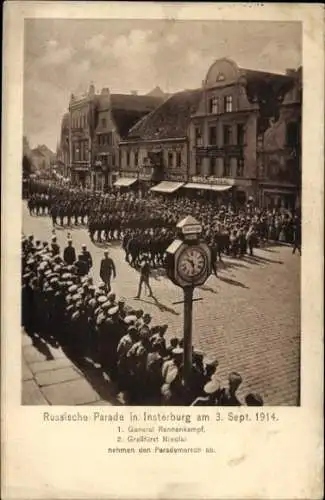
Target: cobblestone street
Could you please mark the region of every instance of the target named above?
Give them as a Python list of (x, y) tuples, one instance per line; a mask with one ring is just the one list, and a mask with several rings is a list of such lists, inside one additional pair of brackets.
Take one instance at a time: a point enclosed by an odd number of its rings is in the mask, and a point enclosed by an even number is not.
[[(244, 379), (239, 396), (250, 391), (260, 392), (266, 405), (297, 405), (299, 390), (300, 304), (300, 257), (287, 246), (271, 246), (256, 250), (254, 256), (241, 259), (226, 258), (219, 268), (219, 277), (211, 276), (205, 285), (195, 291), (194, 298), (201, 298), (193, 306), (193, 340), (194, 346), (219, 359), (219, 372), (222, 379), (232, 370), (238, 371)], [(99, 391), (92, 392), (92, 383), (83, 379), (81, 373), (61, 354), (56, 355), (57, 360), (46, 361), (46, 354), (32, 352), (29, 343), (25, 338), (23, 350), (24, 365), (23, 400), (24, 404), (35, 404), (33, 397), (41, 404), (105, 404), (109, 398), (106, 390), (104, 398)], [(143, 296), (140, 300), (134, 299), (137, 291), (138, 273), (126, 263), (120, 244), (107, 244), (117, 269), (117, 280), (113, 281), (113, 289), (119, 296), (123, 296), (128, 303), (151, 313), (155, 324), (162, 322), (169, 324), (168, 336), (182, 336), (183, 306), (172, 303), (182, 300), (182, 290), (173, 285), (166, 277), (157, 272), (151, 280), (155, 299)], [(105, 246), (92, 244), (86, 229), (58, 228), (56, 232), (62, 251), (66, 244), (67, 234), (71, 232), (75, 248), (79, 251), (82, 243), (86, 243), (94, 259), (93, 277), (97, 283), (99, 276), (99, 265)], [(24, 202), (23, 209), (23, 230), (25, 234), (33, 233), (36, 239), (50, 240), (52, 230), (50, 217), (30, 217)], [(69, 401), (69, 394), (73, 395), (74, 400)]]

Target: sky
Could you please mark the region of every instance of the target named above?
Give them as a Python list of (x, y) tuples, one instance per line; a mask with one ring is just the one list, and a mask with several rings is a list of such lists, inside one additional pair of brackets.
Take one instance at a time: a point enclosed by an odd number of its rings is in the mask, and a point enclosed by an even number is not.
[(241, 67), (283, 73), (289, 68), (295, 69), (301, 65), (301, 24), (297, 22), (226, 21), (118, 20), (92, 20), (26, 19), (25, 24), (24, 65), (24, 133), (28, 138), (31, 148), (44, 143), (55, 151), (60, 132), (60, 125), (63, 113), (67, 111), (70, 93), (85, 93), (92, 81), (98, 91), (107, 86), (111, 93), (129, 93), (135, 90), (140, 94), (148, 92), (158, 85), (165, 93), (200, 87), (211, 64), (218, 58), (225, 57), (232, 59)]

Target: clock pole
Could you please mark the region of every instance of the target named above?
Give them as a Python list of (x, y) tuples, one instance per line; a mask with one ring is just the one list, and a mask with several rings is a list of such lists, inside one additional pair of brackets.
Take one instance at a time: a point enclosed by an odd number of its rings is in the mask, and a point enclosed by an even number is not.
[(183, 370), (183, 375), (185, 387), (189, 387), (192, 368), (192, 313), (193, 293), (194, 287), (187, 286), (183, 288), (184, 294), (184, 318), (183, 322), (184, 328), (183, 332), (184, 338), (184, 347)]

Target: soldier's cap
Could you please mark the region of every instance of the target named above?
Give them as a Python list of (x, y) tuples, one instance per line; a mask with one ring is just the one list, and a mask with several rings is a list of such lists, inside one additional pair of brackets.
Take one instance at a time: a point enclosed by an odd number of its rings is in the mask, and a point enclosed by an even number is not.
[(105, 286), (106, 286), (104, 282), (100, 282), (98, 285), (99, 290), (100, 289), (105, 288)]
[(204, 387), (204, 392), (207, 394), (213, 394), (219, 390), (220, 388), (220, 382), (216, 379), (211, 379)]
[(213, 358), (206, 357), (203, 359), (205, 366), (217, 367), (219, 363), (217, 359)]
[(51, 269), (47, 269), (44, 273), (45, 277), (48, 277), (53, 276), (53, 273)]
[(182, 355), (184, 351), (183, 348), (179, 347), (175, 347), (172, 351), (172, 354), (175, 355)]
[(97, 300), (101, 305), (105, 303), (107, 301), (107, 297), (103, 295), (102, 295), (98, 297)]
[(83, 249), (85, 249), (87, 247), (86, 244), (82, 244), (81, 247)]
[(137, 318), (135, 315), (128, 315), (124, 318), (124, 322), (127, 324), (134, 324), (136, 322)]
[(103, 303), (101, 307), (103, 308), (101, 309), (108, 310), (110, 307), (111, 309), (111, 302), (109, 301), (107, 301)]
[(75, 302), (81, 299), (81, 297), (78, 293), (74, 293), (76, 294), (72, 295), (71, 299), (74, 303)]
[(203, 359), (204, 357), (204, 352), (200, 350), (195, 349), (193, 352), (193, 356), (199, 359)]
[(53, 284), (51, 285), (59, 283), (59, 281), (57, 277), (54, 277), (50, 279), (50, 284)]
[(242, 383), (242, 378), (240, 374), (236, 372), (231, 372), (228, 377), (228, 380), (230, 384), (239, 385)]
[(113, 292), (111, 292), (107, 295), (107, 299), (110, 300), (115, 300), (116, 296), (117, 295)]
[(112, 316), (118, 313), (118, 306), (113, 306), (115, 307), (110, 307), (107, 312), (109, 316)]
[(127, 333), (136, 335), (138, 332), (137, 328), (134, 326), (132, 325), (127, 328)]
[(264, 404), (262, 397), (259, 394), (255, 393), (250, 393), (246, 395), (245, 400), (247, 406), (263, 406)]
[(82, 282), (80, 283), (86, 283), (88, 278), (87, 276), (83, 276), (80, 281)]
[(72, 314), (72, 319), (74, 320), (79, 318), (80, 317), (80, 313), (78, 310), (76, 311)]
[(31, 260), (30, 258), (27, 262), (27, 265), (33, 265), (35, 262), (35, 260), (31, 258)]
[(69, 287), (68, 291), (69, 293), (73, 293), (77, 291), (78, 289), (77, 285), (73, 285)]
[(118, 301), (119, 306), (120, 305), (125, 304), (125, 299), (124, 298), (120, 298)]
[(89, 290), (91, 291), (95, 291), (96, 289), (97, 288), (93, 285), (88, 285)]
[(95, 292), (95, 297), (96, 297), (100, 296), (102, 292), (100, 290), (96, 289)]
[(70, 273), (63, 273), (62, 275), (62, 279), (67, 280), (71, 278), (72, 276), (72, 274)]
[(23, 279), (29, 279), (33, 274), (30, 272), (27, 273), (23, 275)]
[(168, 369), (166, 376), (165, 381), (167, 384), (171, 384), (177, 378), (178, 374), (178, 370), (176, 366), (170, 366), (172, 367)]

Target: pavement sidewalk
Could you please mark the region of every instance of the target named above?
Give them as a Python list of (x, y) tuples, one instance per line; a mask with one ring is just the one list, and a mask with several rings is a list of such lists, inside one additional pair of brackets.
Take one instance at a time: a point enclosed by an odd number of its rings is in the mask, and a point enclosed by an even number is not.
[(60, 347), (54, 347), (38, 337), (30, 338), (23, 329), (22, 334), (22, 405), (120, 405), (124, 402), (117, 398), (112, 383), (104, 378), (93, 366), (81, 369), (71, 361)]

